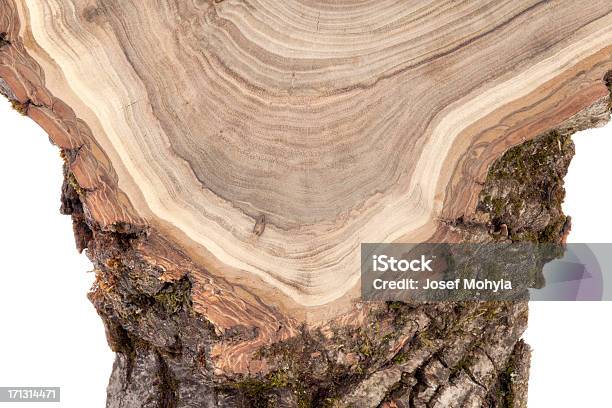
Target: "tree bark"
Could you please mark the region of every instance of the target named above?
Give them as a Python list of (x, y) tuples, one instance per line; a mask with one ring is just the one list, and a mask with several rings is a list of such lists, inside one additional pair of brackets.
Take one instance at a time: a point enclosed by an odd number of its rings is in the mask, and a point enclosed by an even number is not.
[(72, 217), (77, 248), (86, 251), (95, 268), (96, 282), (89, 295), (104, 323), (110, 348), (118, 354), (108, 388), (108, 408), (172, 407), (526, 407), (530, 349), (520, 338), (527, 325), (527, 302), (444, 302), (436, 303), (362, 302), (358, 295), (360, 242), (564, 242), (572, 223), (562, 212), (563, 178), (574, 152), (570, 134), (609, 120), (612, 59), (612, 3), (602, 0), (588, 3), (515, 1), (506, 4), (431, 2), (178, 1), (0, 0), (0, 90), (20, 112), (36, 121), (60, 149), (65, 164), (61, 212)]

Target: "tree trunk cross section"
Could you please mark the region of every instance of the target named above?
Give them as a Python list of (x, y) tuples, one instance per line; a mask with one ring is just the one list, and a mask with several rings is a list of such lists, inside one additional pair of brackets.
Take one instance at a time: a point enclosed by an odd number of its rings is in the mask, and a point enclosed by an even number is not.
[[(38, 123), (61, 150), (65, 175), (61, 211), (72, 216), (77, 246), (93, 260), (97, 278), (90, 297), (104, 321), (110, 346), (118, 355), (109, 387), (108, 407), (243, 407), (255, 406), (454, 407), (525, 406), (529, 348), (519, 340), (527, 321), (526, 304), (365, 304), (359, 301), (360, 249), (361, 242), (484, 242), (492, 240), (563, 242), (571, 223), (561, 210), (564, 175), (573, 153), (570, 134), (608, 121), (612, 63), (612, 1), (453, 1), (367, 0), (361, 1), (251, 0), (0, 0), (0, 92), (9, 98), (15, 108)], [(528, 159), (545, 154), (546, 166)]]

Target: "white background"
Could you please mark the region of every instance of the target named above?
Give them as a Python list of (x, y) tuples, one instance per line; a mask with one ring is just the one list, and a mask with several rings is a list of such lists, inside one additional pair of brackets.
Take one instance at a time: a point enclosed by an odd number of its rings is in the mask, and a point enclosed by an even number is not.
[[(11, 110), (8, 103), (0, 101), (1, 146), (0, 155), (1, 216), (0, 301), (0, 386), (61, 386), (62, 404), (46, 403), (43, 407), (88, 408), (104, 408), (106, 385), (112, 368), (113, 356), (106, 344), (102, 323), (86, 296), (94, 278), (90, 264), (84, 255), (76, 255), (70, 218), (59, 214), (59, 199), (62, 180), (61, 163), (57, 149), (47, 142), (45, 134), (30, 120)], [(577, 302), (533, 302), (531, 308), (529, 328), (525, 337), (533, 348), (529, 401), (529, 408), (590, 408), (609, 407), (610, 368), (612, 364), (612, 302), (581, 303)], [(577, 152), (566, 179), (568, 195), (564, 208), (574, 221), (570, 242), (608, 242), (612, 221), (609, 215), (610, 191), (608, 187), (612, 173), (612, 124), (604, 128), (586, 131), (574, 136)], [(33, 403), (18, 403), (16, 407), (41, 406)], [(11, 405), (0, 403), (0, 408)]]

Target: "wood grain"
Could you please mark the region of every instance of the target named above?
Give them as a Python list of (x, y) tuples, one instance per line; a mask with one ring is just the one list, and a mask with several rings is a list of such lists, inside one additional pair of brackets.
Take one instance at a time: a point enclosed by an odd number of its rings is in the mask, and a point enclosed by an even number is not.
[[(84, 193), (87, 220), (105, 230), (147, 230), (190, 262), (189, 272), (198, 283), (206, 276), (236, 288), (235, 298), (254, 304), (301, 321), (324, 321), (349, 309), (359, 281), (359, 247), (362, 242), (424, 241), (440, 233), (441, 221), (471, 214), (489, 164), (509, 147), (555, 127), (609, 95), (602, 78), (612, 67), (612, 4), (609, 0), (577, 1), (377, 1), (254, 0), (246, 1), (0, 0), (0, 22), (11, 47), (2, 47), (0, 74), (18, 100), (27, 105), (27, 114), (44, 128), (57, 146), (74, 151), (68, 166)], [(211, 313), (205, 284), (195, 287), (194, 300)], [(161, 252), (154, 238), (148, 242), (150, 253)]]

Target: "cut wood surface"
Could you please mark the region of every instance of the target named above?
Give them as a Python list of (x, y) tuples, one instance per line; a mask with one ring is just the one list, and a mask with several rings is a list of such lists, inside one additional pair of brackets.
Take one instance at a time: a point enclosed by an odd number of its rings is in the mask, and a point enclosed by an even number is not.
[(585, 2), (567, 1), (342, 1), (115, 1), (21, 0), (15, 5), (3, 0), (3, 25), (20, 24), (8, 37), (23, 37), (23, 52), (32, 57), (1, 68), (10, 83), (21, 81), (40, 87), (31, 96), (30, 116), (48, 130), (57, 144), (79, 150), (69, 167), (86, 194), (86, 205), (91, 219), (104, 228), (125, 224), (151, 227), (205, 269), (252, 288), (270, 302), (301, 310), (330, 304), (354, 296), (359, 279), (359, 250), (361, 242), (424, 241), (440, 231), (440, 218), (452, 219), (470, 212), (489, 164), (507, 147), (553, 127), (608, 94), (601, 77), (612, 67), (612, 3), (608, 0)]
[(104, 321), (110, 346), (118, 355), (109, 386), (108, 408), (175, 407), (525, 407), (530, 349), (519, 340), (527, 324), (526, 303), (409, 305), (359, 302), (361, 242), (511, 241), (562, 242), (571, 223), (562, 212), (563, 178), (574, 152), (569, 135), (609, 120), (612, 61), (612, 1), (572, 1), (243, 0), (0, 0), (0, 92), (11, 100), (15, 108), (38, 123), (61, 150), (65, 174), (61, 211), (72, 216), (78, 250), (87, 249), (97, 278), (89, 296)]

